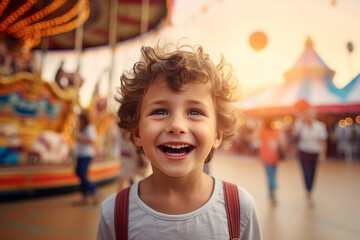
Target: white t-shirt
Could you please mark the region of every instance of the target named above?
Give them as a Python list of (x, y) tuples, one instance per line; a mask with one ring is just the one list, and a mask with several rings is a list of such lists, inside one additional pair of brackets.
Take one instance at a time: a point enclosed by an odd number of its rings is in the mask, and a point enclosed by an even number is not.
[[(214, 239), (218, 240), (230, 238), (229, 234), (223, 188), (223, 182), (215, 177), (214, 191), (208, 202), (198, 209), (190, 213), (178, 215), (170, 215), (161, 213), (154, 210), (147, 206), (138, 196), (138, 191), (139, 181), (130, 188), (129, 203), (128, 239), (144, 240), (153, 239), (161, 240), (176, 239)], [(257, 240), (262, 238), (258, 216), (253, 198), (247, 191), (238, 186), (241, 213), (240, 220), (240, 233), (241, 239)], [(116, 239), (114, 225), (114, 206), (116, 194), (113, 194), (102, 203), (101, 210), (101, 214), (98, 227), (97, 240), (109, 240)]]
[[(95, 155), (95, 149), (93, 145), (94, 144), (85, 143), (78, 141), (77, 144), (77, 153), (78, 157), (91, 157)], [(93, 141), (96, 139), (96, 129), (94, 125), (90, 124), (89, 124), (80, 132), (83, 134), (89, 139)]]
[(309, 153), (319, 153), (321, 149), (321, 146), (320, 141), (322, 140), (326, 140), (328, 136), (328, 134), (324, 125), (324, 124), (318, 121), (313, 121), (311, 127), (307, 124), (303, 123), (296, 125), (294, 131), (296, 132), (294, 133), (299, 135), (299, 139), (298, 146), (299, 150)]

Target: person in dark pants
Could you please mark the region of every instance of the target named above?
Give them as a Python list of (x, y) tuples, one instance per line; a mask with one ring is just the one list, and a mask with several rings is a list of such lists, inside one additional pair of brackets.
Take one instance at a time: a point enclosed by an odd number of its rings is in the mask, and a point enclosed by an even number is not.
[(326, 141), (328, 134), (324, 124), (316, 120), (316, 116), (317, 114), (315, 108), (309, 108), (305, 113), (303, 118), (301, 122), (297, 122), (294, 128), (294, 134), (298, 139), (298, 144), (299, 156), (301, 165), (303, 172), (307, 194), (307, 198), (309, 206), (313, 206), (312, 192), (316, 169), (318, 161), (325, 161), (327, 144)]
[(316, 171), (318, 154), (314, 153), (308, 153), (300, 151), (299, 153), (300, 157), (300, 162), (303, 170), (306, 188), (309, 193), (311, 192), (313, 185), (315, 174)]
[(77, 142), (77, 162), (76, 173), (79, 178), (81, 182), (80, 187), (82, 195), (82, 199), (73, 203), (76, 205), (85, 205), (89, 203), (89, 197), (93, 198), (92, 199), (93, 203), (98, 203), (98, 193), (95, 184), (90, 181), (87, 177), (88, 169), (91, 161), (95, 155), (95, 150), (94, 145), (96, 138), (96, 130), (95, 126), (90, 123), (89, 118), (86, 112), (82, 112), (79, 117), (79, 132), (75, 133), (75, 138)]

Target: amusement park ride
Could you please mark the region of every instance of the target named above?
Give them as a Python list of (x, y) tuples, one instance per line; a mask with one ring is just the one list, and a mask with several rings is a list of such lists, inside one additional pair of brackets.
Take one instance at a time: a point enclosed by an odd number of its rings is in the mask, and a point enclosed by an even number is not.
[[(156, 26), (167, 14), (167, 6), (170, 1), (160, 0), (108, 0), (104, 1), (72, 0), (55, 0), (51, 1), (39, 0), (3, 0), (0, 4), (0, 138), (0, 199), (15, 199), (37, 194), (75, 189), (80, 184), (74, 172), (76, 162), (73, 150), (75, 146), (73, 135), (76, 124), (79, 105), (78, 95), (81, 79), (79, 72), (63, 74), (65, 81), (44, 81), (41, 77), (41, 64), (36, 65), (32, 55), (33, 49), (51, 50), (72, 49), (81, 53), (82, 49), (105, 45), (114, 48), (117, 42), (133, 38)], [(98, 152), (90, 167), (89, 178), (98, 183), (110, 181), (119, 176), (121, 164), (120, 156), (114, 154), (110, 146), (114, 140), (110, 134), (114, 118), (106, 105), (108, 98), (101, 96), (95, 91), (88, 109), (99, 136), (96, 145)]]

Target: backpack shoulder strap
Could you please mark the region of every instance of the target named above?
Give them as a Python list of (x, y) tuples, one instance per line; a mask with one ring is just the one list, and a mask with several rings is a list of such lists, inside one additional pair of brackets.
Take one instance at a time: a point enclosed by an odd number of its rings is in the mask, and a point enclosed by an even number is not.
[(130, 187), (128, 187), (118, 192), (115, 200), (114, 213), (114, 219), (115, 229), (116, 239), (119, 240), (127, 240), (128, 238), (128, 215), (129, 195)]
[[(224, 188), (224, 192), (226, 208), (228, 220), (229, 231), (230, 235), (230, 239), (240, 239), (240, 201), (238, 193), (237, 186), (233, 184), (223, 181)], [(122, 239), (127, 240), (128, 238), (128, 213), (129, 197), (129, 193), (130, 187), (129, 187), (119, 192), (116, 197), (114, 209), (114, 218), (116, 238), (118, 240)]]
[(229, 230), (230, 235), (230, 239), (240, 239), (240, 202), (237, 185), (223, 181), (224, 190), (225, 202), (227, 214)]

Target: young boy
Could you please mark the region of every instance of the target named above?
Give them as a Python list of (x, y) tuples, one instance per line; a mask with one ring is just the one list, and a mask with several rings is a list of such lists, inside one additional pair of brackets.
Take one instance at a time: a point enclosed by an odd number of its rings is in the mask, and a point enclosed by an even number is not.
[[(237, 80), (232, 77), (230, 67), (227, 73), (223, 59), (216, 67), (200, 46), (196, 49), (183, 45), (170, 52), (165, 48), (142, 47), (142, 60), (135, 64), (131, 72), (122, 75), (118, 115), (120, 119), (119, 125), (122, 129), (131, 131), (132, 139), (150, 161), (153, 172), (150, 176), (131, 186), (129, 195), (128, 226), (128, 239), (230, 239), (222, 180), (203, 173), (204, 163), (211, 160), (214, 150), (235, 138), (237, 114), (232, 105), (237, 87)], [(237, 187), (240, 200), (240, 239), (262, 239), (257, 213), (252, 196), (242, 188)], [(114, 208), (116, 193), (103, 201), (97, 236), (97, 240), (115, 239)]]

